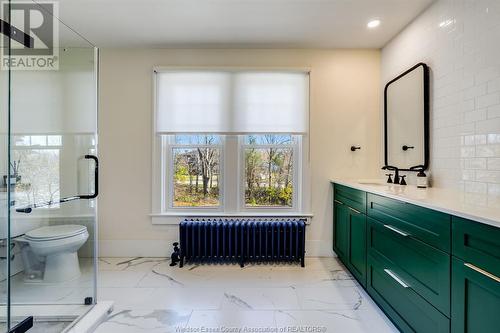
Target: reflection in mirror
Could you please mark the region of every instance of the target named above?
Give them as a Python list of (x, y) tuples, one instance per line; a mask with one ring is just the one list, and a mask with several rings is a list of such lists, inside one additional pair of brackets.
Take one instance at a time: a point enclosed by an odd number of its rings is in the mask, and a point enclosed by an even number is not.
[(401, 170), (408, 170), (427, 169), (429, 152), (428, 143), (429, 85), (429, 71), (427, 66), (423, 63), (419, 63), (394, 79), (386, 85), (384, 94), (385, 102), (384, 108), (385, 132), (385, 165), (394, 166)]

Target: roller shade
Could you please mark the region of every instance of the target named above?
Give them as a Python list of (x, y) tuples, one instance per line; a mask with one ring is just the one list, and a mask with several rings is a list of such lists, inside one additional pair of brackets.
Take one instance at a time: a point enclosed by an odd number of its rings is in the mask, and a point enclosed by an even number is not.
[(309, 74), (304, 72), (220, 71), (163, 71), (156, 73), (156, 131), (163, 134), (212, 132), (217, 133), (306, 133), (308, 129), (309, 99)]
[[(94, 48), (78, 48), (74, 49), (68, 49), (60, 54), (60, 68), (56, 71), (41, 71), (31, 70), (11, 72), (10, 83), (6, 80), (0, 80), (0, 88), (6, 92), (10, 89), (10, 112), (11, 118), (10, 127), (11, 133), (20, 135), (41, 134), (94, 134), (97, 130), (96, 95), (96, 79), (94, 69)], [(7, 133), (9, 124), (2, 120), (0, 124), (0, 133)], [(8, 101), (5, 97), (0, 102), (3, 112), (8, 112)]]

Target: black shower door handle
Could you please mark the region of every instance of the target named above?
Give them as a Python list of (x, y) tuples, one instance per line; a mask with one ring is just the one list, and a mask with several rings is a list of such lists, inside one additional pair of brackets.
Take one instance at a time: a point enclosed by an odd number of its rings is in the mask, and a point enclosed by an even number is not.
[(94, 155), (85, 155), (84, 158), (86, 159), (90, 159), (94, 160), (95, 165), (94, 166), (94, 192), (93, 194), (85, 195), (80, 195), (80, 199), (92, 199), (97, 197), (98, 196), (99, 176), (99, 164), (98, 157)]
[(62, 198), (56, 201), (49, 201), (18, 208), (16, 208), (16, 212), (21, 213), (31, 213), (33, 209), (42, 207), (49, 206), (60, 203), (63, 203), (76, 200), (85, 199), (87, 200), (96, 198), (98, 195), (98, 188), (99, 184), (98, 177), (99, 164), (98, 157), (94, 155), (89, 155), (84, 155), (85, 160), (91, 159), (95, 162), (94, 169), (94, 193), (92, 194), (79, 195), (68, 197)]

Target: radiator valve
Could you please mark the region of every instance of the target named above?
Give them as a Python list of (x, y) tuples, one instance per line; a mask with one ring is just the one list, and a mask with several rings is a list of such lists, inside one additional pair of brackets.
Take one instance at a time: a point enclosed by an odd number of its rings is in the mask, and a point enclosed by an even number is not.
[(175, 266), (178, 264), (176, 263), (180, 261), (180, 250), (178, 246), (180, 244), (177, 242), (175, 242), (173, 243), (174, 251), (171, 255), (171, 261), (170, 266)]

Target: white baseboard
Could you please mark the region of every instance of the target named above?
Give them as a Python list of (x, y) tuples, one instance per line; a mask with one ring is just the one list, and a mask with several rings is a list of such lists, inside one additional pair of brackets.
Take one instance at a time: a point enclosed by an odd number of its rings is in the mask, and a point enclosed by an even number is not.
[(332, 250), (331, 245), (331, 243), (326, 241), (320, 240), (306, 240), (306, 256), (309, 257), (331, 257), (336, 256)]
[(162, 240), (99, 240), (99, 257), (169, 257), (172, 252), (172, 241)]
[[(173, 249), (171, 240), (99, 240), (99, 257), (169, 257)], [(306, 256), (313, 257), (330, 257), (335, 256), (332, 250), (329, 242), (320, 240), (306, 240)]]

